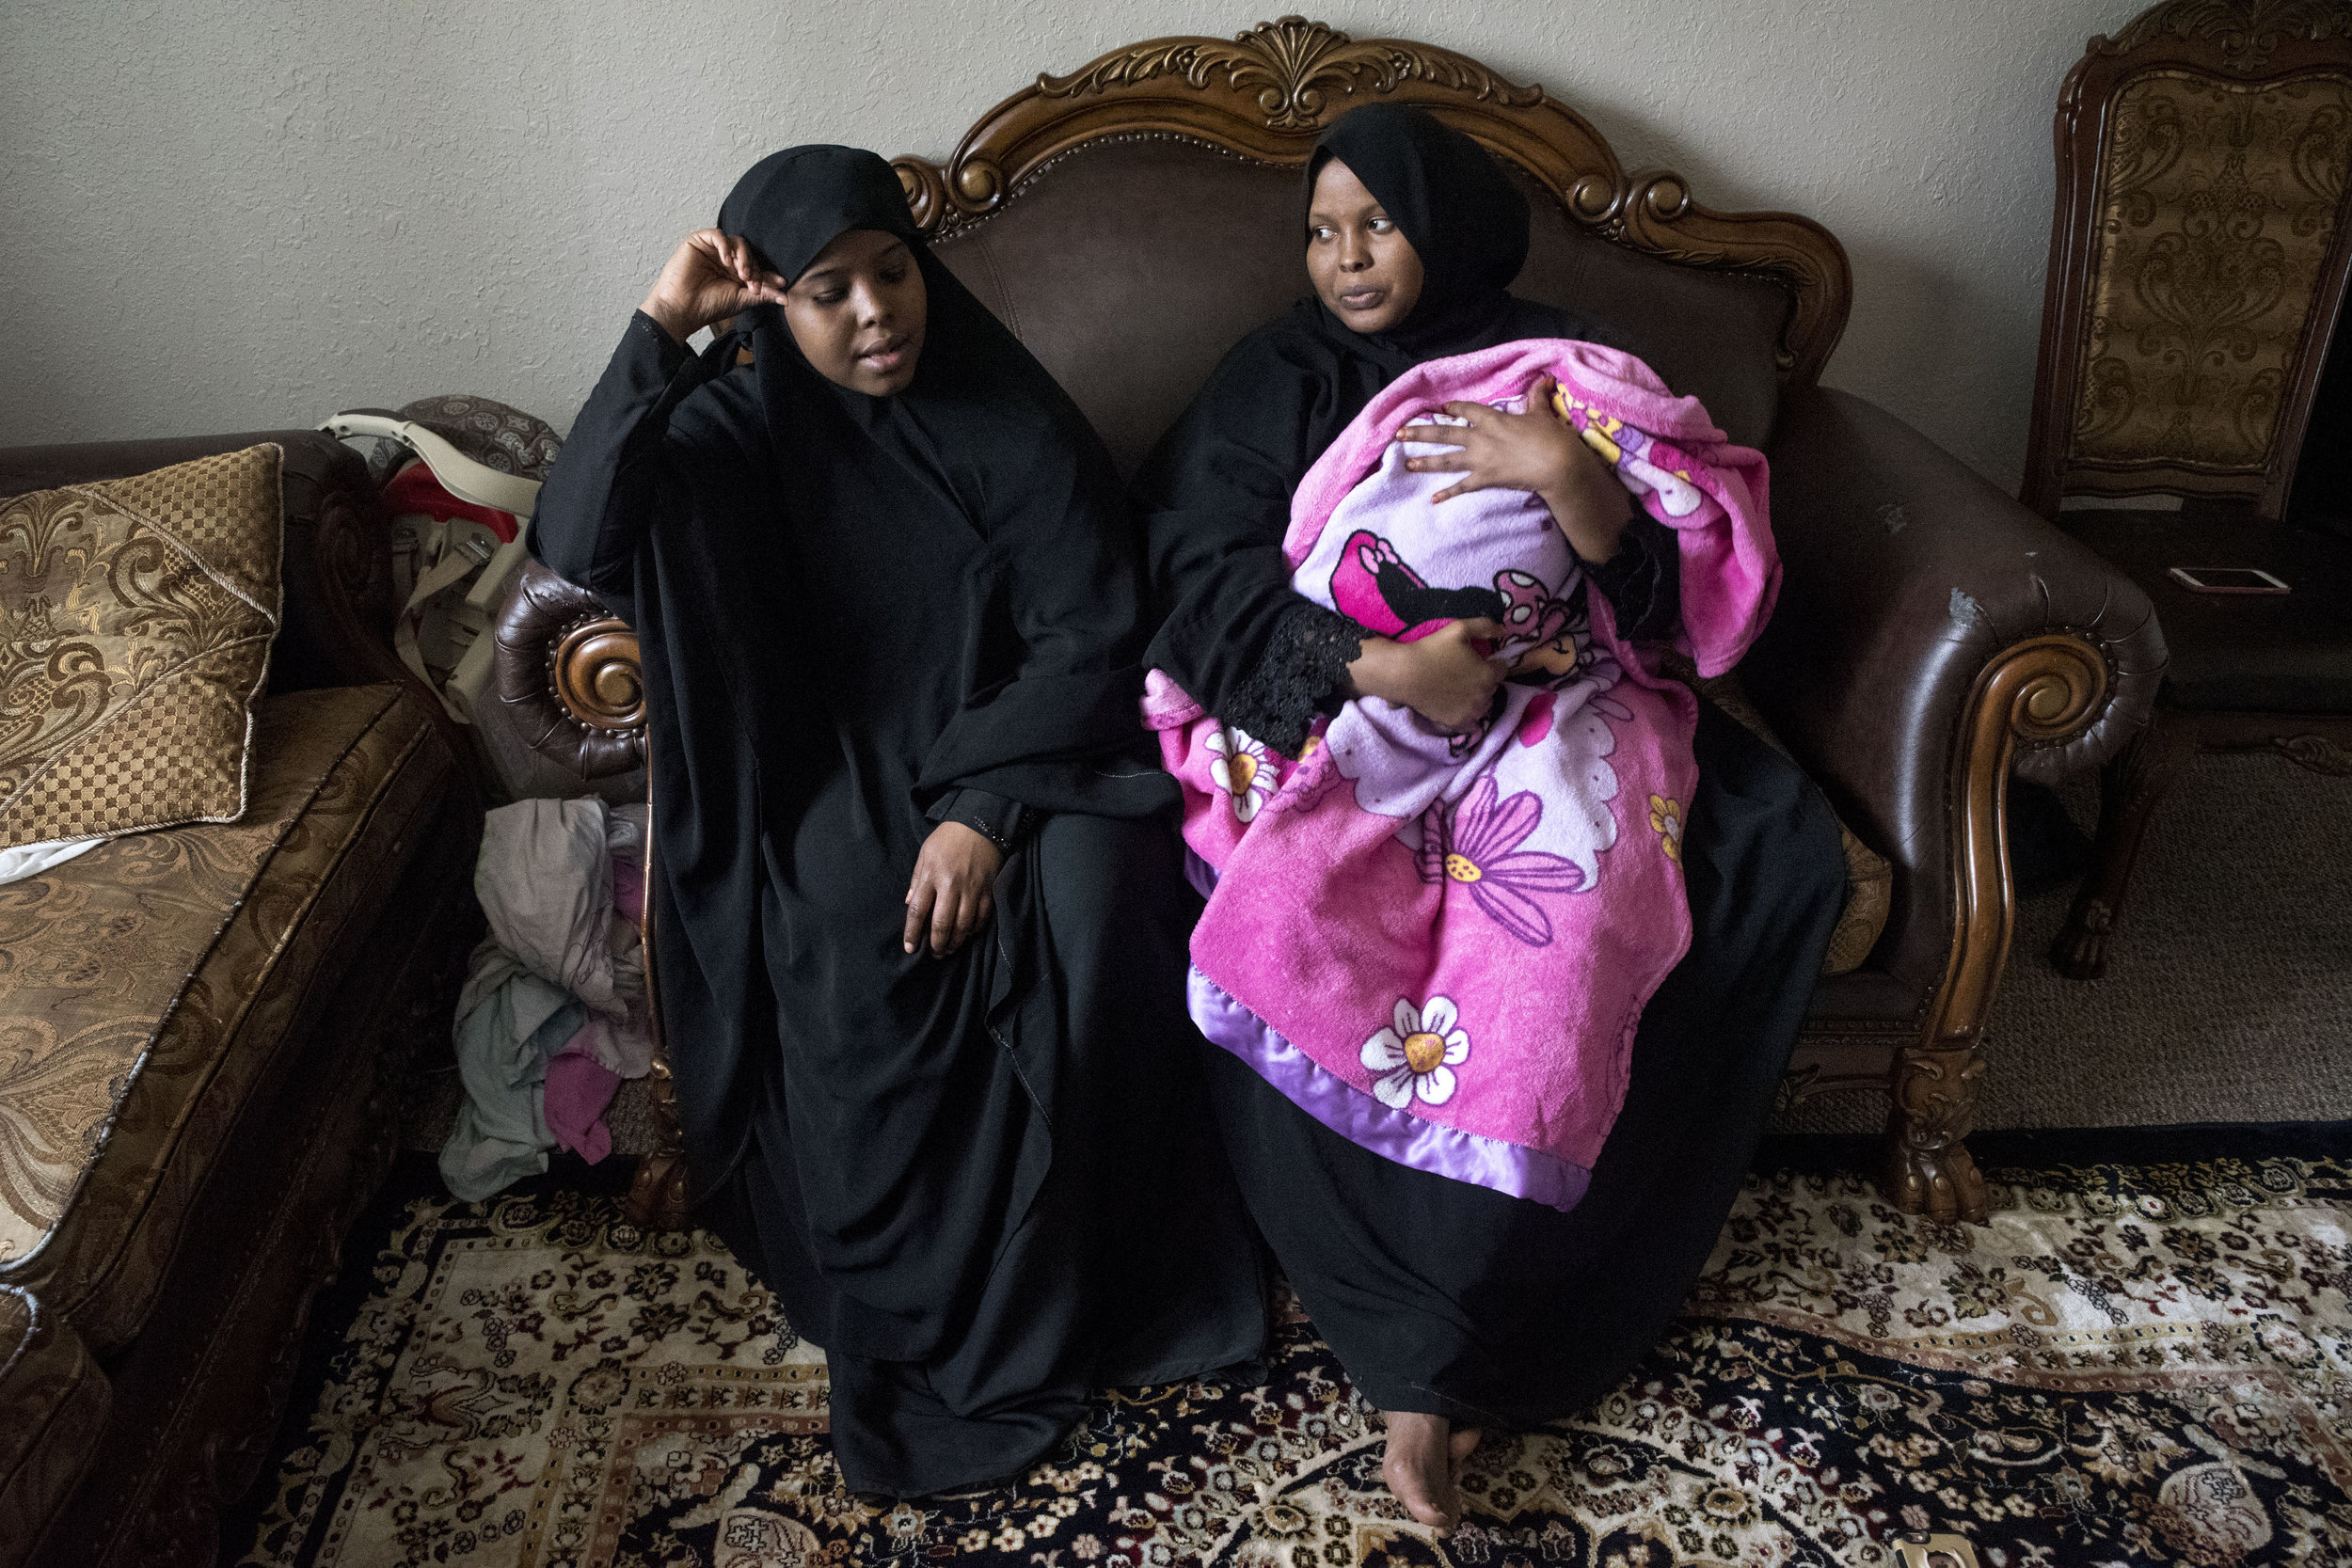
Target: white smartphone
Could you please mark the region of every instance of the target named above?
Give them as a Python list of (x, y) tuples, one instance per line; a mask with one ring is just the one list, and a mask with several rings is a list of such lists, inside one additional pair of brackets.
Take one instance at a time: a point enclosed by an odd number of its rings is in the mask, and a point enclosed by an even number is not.
[(2199, 568), (2172, 567), (2168, 575), (2193, 593), (2282, 594), (2292, 592), (2288, 583), (2263, 570), (2245, 567), (2217, 567)]

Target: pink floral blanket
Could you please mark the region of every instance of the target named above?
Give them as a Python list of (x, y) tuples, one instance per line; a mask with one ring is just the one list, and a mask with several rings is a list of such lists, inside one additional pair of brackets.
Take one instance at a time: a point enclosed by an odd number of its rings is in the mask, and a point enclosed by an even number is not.
[(1486, 490), (1430, 504), (1454, 475), (1407, 471), (1406, 457), (1439, 449), (1393, 443), (1396, 431), (1456, 399), (1520, 411), (1542, 374), (1558, 378), (1554, 411), (1572, 423), (1680, 545), (1682, 645), (1706, 674), (1729, 669), (1768, 618), (1779, 585), (1760, 453), (1727, 444), (1694, 399), (1675, 397), (1641, 360), (1588, 342), (1534, 339), (1418, 366), (1375, 399), (1311, 468), (1295, 492), (1285, 548), (1296, 591), (1381, 634), (1411, 641), (1459, 616), (1486, 612), (1510, 628), (1496, 656), (1515, 664), (1490, 718), (1467, 736), (1438, 734), (1410, 711), (1370, 697), (1348, 702), (1292, 759), (1205, 712), (1160, 671), (1149, 676), (1144, 711), (1185, 792), (1184, 837), (1215, 882), (1191, 944), (1190, 1010), (1202, 1030), (1327, 1126), (1390, 1159), (1567, 1210), (1580, 1199), (1625, 1095), (1630, 1044), (1644, 1006), (1690, 942), (1679, 841), (1694, 782), (1694, 699), (1621, 638), (1542, 500), (1521, 491)]

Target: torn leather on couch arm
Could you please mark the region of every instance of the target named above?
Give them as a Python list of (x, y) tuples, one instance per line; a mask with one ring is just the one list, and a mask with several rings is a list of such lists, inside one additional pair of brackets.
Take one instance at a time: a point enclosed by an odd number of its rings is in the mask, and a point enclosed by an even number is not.
[(1949, 958), (1954, 891), (1949, 816), (1955, 748), (1978, 675), (2007, 648), (2044, 634), (2074, 635), (2093, 647), (2106, 667), (2106, 695), (2084, 726), (2048, 744), (2018, 743), (2014, 770), (2035, 782), (2051, 783), (2107, 761), (2147, 724), (2168, 659), (2151, 602), (2126, 577), (1893, 415), (1851, 393), (1816, 387), (1785, 402), (1772, 444), (1774, 525), (1785, 571), (1776, 617), (1740, 668), (1752, 698), (1842, 816), (1895, 863), (1894, 905), (1878, 950), (1882, 966), (1901, 981), (1932, 993)]

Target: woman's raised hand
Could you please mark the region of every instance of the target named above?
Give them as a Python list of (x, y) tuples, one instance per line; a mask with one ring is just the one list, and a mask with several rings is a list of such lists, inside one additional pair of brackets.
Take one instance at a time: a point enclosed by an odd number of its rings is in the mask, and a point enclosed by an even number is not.
[(913, 955), (928, 934), (929, 948), (933, 957), (946, 957), (961, 947), (992, 913), (993, 881), (1004, 862), (1001, 851), (987, 837), (964, 824), (950, 821), (939, 824), (925, 839), (906, 898), (907, 912), (902, 934), (904, 951)]
[(1433, 504), (1479, 489), (1504, 488), (1533, 492), (1543, 499), (1574, 550), (1586, 561), (1598, 562), (1613, 556), (1632, 511), (1629, 494), (1598, 453), (1551, 410), (1556, 379), (1546, 374), (1530, 389), (1527, 413), (1513, 414), (1472, 402), (1447, 403), (1444, 412), (1468, 421), (1466, 425), (1415, 424), (1398, 431), (1395, 441), (1446, 445), (1455, 450), (1407, 458), (1406, 467), (1416, 472), (1459, 472), (1465, 477), (1432, 497)]
[(1408, 708), (1440, 729), (1452, 733), (1467, 732), (1486, 717), (1506, 671), (1490, 655), (1493, 643), (1504, 635), (1504, 628), (1491, 619), (1472, 618), (1451, 623), (1409, 644), (1375, 637), (1363, 638), (1360, 655), (1348, 668), (1358, 696), (1375, 696)]
[(760, 265), (748, 241), (711, 228), (691, 233), (672, 255), (640, 309), (680, 342), (704, 326), (734, 315), (755, 304), (783, 303), (789, 281)]

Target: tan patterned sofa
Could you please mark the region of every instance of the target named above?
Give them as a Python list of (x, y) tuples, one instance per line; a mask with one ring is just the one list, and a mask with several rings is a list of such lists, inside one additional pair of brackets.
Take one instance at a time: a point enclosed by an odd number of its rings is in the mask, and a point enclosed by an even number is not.
[(0, 451), (0, 496), (118, 477), (272, 440), (284, 449), (285, 609), (253, 740), (247, 810), (238, 821), (125, 836), (0, 892), (0, 1565), (215, 1560), (216, 1506), (244, 1492), (276, 1425), (311, 1295), (335, 1267), (343, 1232), (382, 1177), (397, 1141), (390, 1081), (414, 1044), (444, 1033), (471, 926), (470, 873), (482, 808), (440, 713), (392, 656), (389, 540), (366, 466), (336, 441), (308, 431)]

